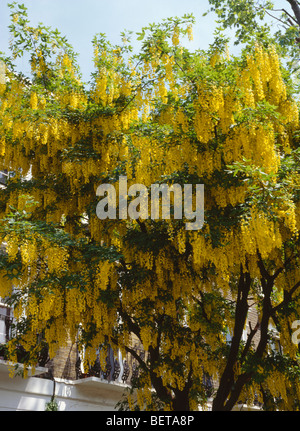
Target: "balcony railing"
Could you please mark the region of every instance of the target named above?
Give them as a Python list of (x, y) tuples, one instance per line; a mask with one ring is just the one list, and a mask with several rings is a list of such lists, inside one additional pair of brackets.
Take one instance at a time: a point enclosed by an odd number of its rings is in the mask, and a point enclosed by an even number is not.
[(9, 341), (10, 335), (10, 329), (12, 322), (13, 319), (8, 315), (0, 312), (0, 344)]
[(8, 176), (7, 172), (3, 171), (0, 171), (0, 185), (6, 185)]
[[(105, 369), (101, 368), (99, 356), (94, 365), (89, 367), (87, 372), (82, 372), (82, 362), (79, 357), (76, 364), (76, 370), (77, 378), (80, 379), (88, 377), (97, 377), (108, 381), (112, 381), (130, 385), (134, 379), (138, 377), (139, 372), (138, 361), (134, 356), (128, 353), (124, 359), (119, 350), (114, 350), (109, 346), (107, 350)], [(145, 360), (145, 351), (137, 346), (132, 349), (139, 355), (142, 360)]]

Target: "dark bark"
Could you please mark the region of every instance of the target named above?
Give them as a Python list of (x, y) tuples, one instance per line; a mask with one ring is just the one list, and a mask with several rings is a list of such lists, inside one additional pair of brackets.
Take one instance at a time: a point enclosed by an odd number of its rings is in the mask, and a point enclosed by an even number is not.
[(190, 411), (190, 405), (189, 401), (190, 397), (190, 391), (192, 384), (192, 368), (190, 368), (189, 374), (184, 389), (182, 390), (175, 389), (174, 392), (175, 395), (172, 403), (174, 412), (175, 411)]
[(173, 411), (190, 411), (189, 398), (189, 390), (190, 389), (186, 388), (182, 391), (176, 391), (175, 396), (172, 403), (173, 407)]
[(214, 400), (212, 409), (219, 411), (226, 410), (226, 401), (234, 385), (234, 367), (237, 361), (240, 343), (248, 311), (248, 296), (251, 283), (251, 279), (249, 273), (244, 273), (241, 269), (241, 273), (238, 285), (238, 292), (236, 308), (234, 331), (231, 343), (230, 350), (226, 366), (220, 380), (219, 387), (216, 396)]
[[(234, 373), (233, 368), (236, 362), (243, 329), (248, 309), (248, 295), (250, 288), (251, 280), (249, 274), (241, 274), (238, 289), (238, 296), (237, 301), (234, 334), (228, 359), (224, 372), (220, 380), (220, 385), (215, 399), (213, 403), (213, 410), (230, 411), (238, 401), (242, 390), (245, 384), (253, 377), (254, 371), (250, 371), (242, 373), (234, 381)], [(258, 264), (261, 275), (261, 285), (263, 293), (262, 312), (261, 322), (257, 324), (255, 328), (251, 330), (246, 344), (241, 356), (240, 361), (244, 360), (248, 352), (252, 339), (259, 327), (260, 329), (260, 339), (253, 357), (257, 360), (261, 360), (267, 348), (268, 338), (268, 334), (269, 320), (273, 313), (271, 302), (271, 294), (274, 284), (275, 277), (270, 275), (265, 268), (263, 260), (258, 252)]]
[[(271, 292), (272, 288), (269, 282), (262, 282), (265, 286), (265, 294), (263, 302), (263, 308), (262, 319), (260, 325), (260, 340), (255, 353), (255, 358), (258, 360), (262, 358), (266, 350), (268, 339), (268, 332), (269, 320), (271, 316), (272, 311), (270, 297)], [(254, 372), (246, 372), (240, 375), (239, 375), (234, 385), (229, 398), (224, 407), (224, 410), (230, 411), (238, 401), (242, 390), (245, 384), (250, 381), (253, 376)]]
[[(261, 286), (263, 295), (261, 320), (259, 320), (253, 330), (250, 325), (250, 331), (244, 349), (240, 353), (240, 345), (249, 307), (249, 294), (252, 280), (249, 273), (241, 270), (237, 288), (237, 294), (234, 330), (227, 361), (225, 368), (220, 380), (218, 389), (213, 403), (212, 410), (217, 411), (230, 411), (236, 404), (239, 400), (242, 391), (244, 387), (253, 377), (255, 370), (250, 368), (240, 375), (236, 376), (234, 370), (237, 363), (242, 364), (246, 361), (255, 334), (260, 330), (260, 338), (254, 354), (254, 361), (256, 363), (263, 359), (268, 343), (268, 330), (270, 319), (276, 320), (276, 313), (290, 302), (293, 295), (300, 286), (300, 282), (296, 283), (293, 288), (286, 292), (283, 300), (280, 304), (272, 308), (271, 295), (276, 278), (292, 259), (288, 259), (282, 267), (275, 271), (273, 275), (269, 274), (259, 253), (258, 254), (258, 264), (261, 275)], [(149, 362), (147, 365), (141, 360), (139, 360), (140, 366), (149, 372), (152, 384), (160, 400), (171, 405), (174, 411), (190, 411), (189, 401), (192, 378), (191, 370), (188, 380), (184, 389), (180, 391), (174, 388), (169, 385), (165, 386), (161, 377), (155, 373), (155, 369), (160, 360), (160, 353), (159, 348), (164, 316), (161, 316), (158, 326), (158, 342), (155, 348), (149, 346)], [(127, 314), (120, 305), (120, 314), (127, 323), (130, 330), (140, 338), (140, 328)], [(197, 301), (202, 306), (200, 299)]]
[(294, 13), (294, 15), (299, 27), (300, 27), (300, 8), (298, 3), (297, 0), (287, 0), (291, 7)]
[(159, 343), (156, 348), (149, 346), (150, 366), (150, 370), (149, 368), (151, 382), (160, 400), (167, 403), (171, 402), (172, 399), (170, 390), (164, 386), (163, 382), (161, 377), (156, 374), (155, 370), (155, 366), (158, 361), (160, 356), (159, 351)]

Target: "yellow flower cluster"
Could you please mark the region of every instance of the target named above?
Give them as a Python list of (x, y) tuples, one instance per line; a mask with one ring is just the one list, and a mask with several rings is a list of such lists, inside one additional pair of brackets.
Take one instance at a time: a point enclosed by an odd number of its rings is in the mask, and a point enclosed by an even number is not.
[(193, 30), (191, 25), (190, 24), (187, 28), (188, 37), (191, 42), (193, 39)]
[(244, 185), (237, 187), (230, 187), (226, 189), (225, 189), (220, 186), (216, 187), (217, 188), (212, 189), (212, 195), (214, 199), (215, 203), (218, 207), (223, 208), (227, 206), (227, 205), (231, 205), (234, 206), (245, 201), (245, 199), (247, 191), (247, 187)]
[(10, 295), (12, 292), (13, 287), (13, 283), (11, 279), (9, 279), (5, 271), (3, 269), (0, 273), (0, 297), (3, 298)]
[(275, 398), (281, 397), (288, 411), (289, 402), (287, 392), (287, 383), (284, 375), (279, 372), (280, 371), (274, 370), (273, 370), (270, 376), (270, 377), (267, 378), (266, 383), (269, 390), (272, 396)]
[(175, 26), (172, 38), (172, 42), (174, 46), (180, 45), (179, 44), (179, 30), (178, 26)]
[(110, 274), (114, 267), (114, 264), (109, 262), (110, 261), (104, 261), (99, 264), (96, 276), (95, 283), (96, 287), (100, 289), (101, 290), (106, 290), (108, 286), (110, 278)]
[(273, 249), (280, 248), (282, 244), (282, 240), (280, 232), (279, 227), (275, 225), (272, 221), (268, 220), (265, 215), (252, 208), (250, 220), (246, 224), (245, 222), (241, 224), (241, 237), (242, 247), (245, 252), (250, 254), (256, 255), (258, 249), (263, 259), (271, 253)]
[(35, 240), (34, 239), (30, 241), (23, 241), (20, 246), (20, 249), (22, 261), (25, 266), (31, 266), (31, 267), (36, 265), (38, 254), (38, 250), (37, 245)]
[[(140, 328), (140, 340), (146, 350), (157, 345), (156, 318), (160, 314), (172, 319), (178, 325), (189, 325), (192, 338), (199, 330), (214, 353), (220, 344), (219, 334), (210, 332), (207, 325), (198, 318), (193, 297), (203, 293), (230, 293), (230, 276), (248, 260), (251, 275), (259, 275), (256, 259), (258, 249), (264, 259), (270, 255), (280, 261), (280, 250), (283, 242), (282, 221), (293, 234), (299, 229), (300, 209), (293, 205), (277, 210), (281, 220), (276, 224), (255, 208), (251, 210), (250, 218), (228, 232), (219, 225), (220, 243), (214, 246), (209, 229), (190, 233), (167, 222), (168, 245), (155, 253), (127, 245), (124, 237), (128, 230), (136, 227), (137, 223), (129, 221), (108, 224), (93, 215), (87, 215), (87, 208), (95, 199), (95, 178), (125, 168), (129, 185), (138, 183), (149, 186), (165, 176), (173, 174), (187, 165), (189, 173), (205, 178), (207, 185), (205, 209), (222, 210), (229, 205), (235, 206), (246, 201), (247, 185), (225, 188), (209, 180), (227, 164), (246, 158), (266, 172), (277, 172), (280, 165), (278, 142), (285, 150), (290, 147), (292, 132), (298, 125), (298, 105), (288, 98), (276, 52), (272, 49), (268, 51), (257, 46), (254, 53), (247, 56), (246, 64), (237, 67), (235, 82), (230, 85), (226, 82), (212, 83), (210, 78), (200, 77), (196, 85), (182, 81), (176, 71), (181, 49), (174, 49), (172, 55), (152, 50), (152, 60), (141, 60), (141, 66), (128, 65), (129, 75), (121, 72), (125, 64), (118, 50), (113, 56), (95, 47), (95, 65), (97, 73), (88, 103), (94, 104), (96, 115), (86, 116), (87, 99), (81, 90), (54, 91), (51, 96), (28, 90), (12, 76), (11, 91), (1, 99), (0, 150), (0, 167), (16, 171), (21, 167), (23, 172), (31, 171), (37, 179), (50, 172), (57, 178), (63, 177), (66, 189), (71, 192), (67, 199), (60, 200), (54, 188), (32, 190), (33, 197), (47, 214), (46, 221), (64, 222), (66, 231), (75, 236), (72, 225), (68, 223), (68, 216), (83, 215), (87, 221), (92, 241), (116, 246), (123, 255), (125, 264), (118, 262), (123, 271), (141, 277), (133, 285), (123, 286), (120, 294), (107, 305), (102, 299), (119, 288), (116, 264), (102, 260), (92, 278), (87, 263), (78, 258), (78, 263), (71, 262), (68, 248), (57, 246), (37, 236), (20, 238), (16, 235), (6, 235), (8, 258), (13, 261), (20, 251), (23, 267), (20, 286), (24, 294), (14, 311), (17, 319), (26, 314), (31, 317), (32, 332), (22, 340), (27, 349), (36, 344), (34, 334), (43, 331), (50, 348), (50, 357), (70, 338), (75, 341), (79, 327), (87, 328), (94, 323), (98, 333), (84, 353), (85, 367), (96, 359), (96, 349), (111, 333), (120, 317), (117, 310), (120, 300), (124, 310), (137, 321), (148, 322)], [(199, 378), (204, 371), (214, 377), (220, 374), (223, 366), (223, 358), (212, 359), (206, 351), (189, 340), (179, 343), (175, 336), (163, 334), (161, 350), (172, 359), (191, 367)], [(176, 373), (165, 363), (155, 370), (165, 383), (183, 390), (187, 377), (185, 372)], [(229, 314), (225, 318), (217, 310), (216, 301), (203, 304), (206, 317), (221, 327), (232, 327), (233, 321)], [(68, 270), (81, 276), (83, 281), (81, 286), (64, 288), (51, 281), (54, 275), (61, 275)], [(263, 99), (276, 106), (281, 121), (261, 117), (255, 110)], [(76, 71), (69, 56), (63, 55), (56, 60), (61, 74), (67, 73), (75, 79)], [(36, 295), (27, 289), (36, 276), (49, 280), (49, 285)], [(150, 382), (146, 381), (136, 398), (140, 407), (150, 403)], [(69, 110), (76, 115), (76, 121), (68, 121), (66, 116), (51, 116), (51, 108), (58, 105), (62, 111)], [(7, 198), (7, 213), (11, 204), (22, 211), (24, 203), (16, 191)], [(11, 292), (11, 283), (2, 270), (0, 276), (0, 296)], [(123, 321), (123, 332), (118, 339), (121, 349), (130, 343), (130, 330)], [(34, 70), (44, 74), (46, 66), (40, 53), (32, 63)], [(208, 266), (215, 269), (205, 280), (200, 279), (201, 270)], [(175, 47), (179, 45), (179, 29), (175, 26), (171, 41)], [(145, 278), (133, 272), (137, 266), (151, 274)], [(280, 280), (282, 290), (290, 287), (283, 273)], [(79, 150), (75, 161), (68, 159), (68, 151)], [(217, 52), (211, 60), (212, 69), (221, 59)], [(145, 302), (154, 306), (152, 312), (145, 316)], [(130, 127), (138, 120), (141, 127), (134, 133)], [(192, 245), (192, 254), (187, 262), (185, 254)], [(105, 354), (101, 351), (101, 366), (105, 367)], [(276, 375), (280, 388), (284, 383), (282, 376)], [(126, 97), (126, 105), (119, 107), (122, 97)], [(249, 107), (253, 115), (242, 117)], [(30, 112), (35, 118), (34, 122), (23, 112)], [(275, 390), (270, 380), (270, 391), (275, 397)], [(171, 92), (176, 103), (168, 103)], [(193, 34), (189, 26), (187, 32), (191, 40)], [(30, 111), (45, 110), (42, 114)], [(295, 271), (295, 281), (300, 275)]]
[(10, 234), (10, 235), (5, 237), (4, 240), (5, 245), (6, 243), (6, 249), (8, 256), (10, 260), (14, 260), (16, 257), (19, 250), (19, 237), (15, 234)]
[(50, 273), (55, 272), (59, 273), (68, 269), (68, 250), (65, 249), (61, 247), (49, 245), (46, 249), (45, 252), (45, 256), (47, 257), (47, 261), (48, 269)]
[(275, 105), (279, 105), (282, 101), (286, 99), (286, 89), (281, 74), (279, 59), (274, 46), (267, 51), (257, 44), (255, 48), (254, 56), (251, 54), (247, 55), (247, 68), (242, 71), (239, 78), (239, 84), (244, 90), (244, 101), (247, 106), (254, 107), (256, 102), (265, 98)]
[(267, 172), (277, 172), (280, 161), (279, 155), (276, 149), (275, 133), (272, 125), (263, 124), (256, 125), (251, 123), (250, 126), (244, 125), (232, 129), (226, 140), (226, 152), (224, 155), (225, 162), (229, 164), (235, 161), (242, 161), (244, 157), (245, 159), (252, 160), (255, 165), (264, 167)]
[[(215, 281), (222, 290), (228, 290), (229, 274), (241, 265), (244, 266), (247, 258), (250, 271), (254, 277), (259, 275), (256, 259), (258, 249), (263, 259), (271, 255), (280, 264), (281, 260), (281, 248), (283, 240), (280, 231), (279, 226), (269, 219), (262, 213), (253, 208), (249, 220), (243, 221), (237, 231), (233, 230), (225, 234), (222, 242), (222, 246), (217, 247), (213, 247), (209, 239), (204, 236), (201, 232), (196, 232), (192, 234), (190, 241), (193, 248), (193, 264), (198, 271), (210, 263), (215, 266), (217, 275)], [(206, 283), (203, 289), (211, 289), (210, 283)]]
[(222, 116), (222, 114), (224, 111), (224, 106), (223, 89), (214, 86), (211, 88), (206, 88), (205, 85), (198, 85), (198, 98), (195, 102), (195, 111), (194, 126), (197, 138), (200, 142), (206, 143), (214, 137), (215, 131), (215, 127), (217, 124), (217, 119)]
[(145, 382), (143, 387), (138, 389), (137, 392), (136, 396), (137, 400), (136, 399), (137, 404), (141, 411), (145, 411), (149, 410), (149, 406), (151, 405), (152, 399), (151, 389), (151, 385), (150, 381), (149, 383)]
[(30, 100), (30, 105), (32, 110), (36, 110), (38, 106), (38, 100), (37, 95), (34, 91), (31, 95)]
[(105, 103), (107, 100), (107, 76), (104, 70), (97, 78), (96, 81), (96, 86), (94, 92), (94, 96), (95, 102), (99, 103), (100, 102)]

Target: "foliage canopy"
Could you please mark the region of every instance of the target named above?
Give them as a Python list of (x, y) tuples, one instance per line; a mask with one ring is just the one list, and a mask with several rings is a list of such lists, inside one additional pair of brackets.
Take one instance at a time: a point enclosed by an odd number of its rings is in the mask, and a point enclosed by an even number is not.
[(274, 45), (281, 56), (285, 58), (286, 63), (290, 73), (294, 74), (299, 78), (299, 54), (300, 32), (300, 4), (298, 0), (243, 0), (239, 1), (231, 0), (208, 0), (211, 6), (210, 10), (203, 15), (205, 15), (212, 10), (217, 16), (218, 29), (217, 32), (229, 29), (234, 30), (234, 42), (236, 45), (241, 44), (251, 44), (259, 42), (265, 46)]
[[(59, 33), (43, 26), (30, 27), (25, 6), (12, 3), (12, 57), (2, 59), (7, 66), (6, 83), (1, 85), (0, 150), (0, 168), (14, 173), (1, 193), (1, 236), (7, 251), (0, 259), (0, 294), (13, 307), (16, 320), (14, 335), (8, 346), (11, 358), (16, 360), (17, 347), (21, 345), (28, 353), (26, 365), (34, 365), (44, 342), (48, 344), (51, 358), (69, 338), (84, 351), (85, 365), (92, 364), (98, 347), (107, 345), (134, 354), (140, 365), (136, 399), (128, 398), (130, 408), (187, 410), (206, 405), (209, 394), (204, 382), (208, 375), (220, 383), (213, 395), (214, 410), (230, 410), (240, 400), (250, 403), (256, 396), (266, 409), (299, 409), (299, 366), (298, 347), (291, 339), (292, 323), (299, 314), (300, 299), (299, 240), (300, 214), (299, 191), (299, 111), (275, 48), (257, 44), (237, 58), (229, 56), (225, 47), (212, 45), (208, 51), (191, 52), (180, 43), (182, 37), (192, 37), (193, 17), (173, 18), (143, 29), (138, 35), (141, 45), (140, 53), (132, 54), (129, 34), (123, 34), (123, 44), (113, 47), (102, 33), (93, 38), (95, 70), (89, 87), (82, 83), (76, 59), (69, 44)], [(128, 186), (135, 184), (205, 184), (205, 222), (202, 230), (192, 231), (185, 230), (185, 220), (117, 219), (99, 220), (96, 215), (97, 186), (108, 182), (118, 188), (119, 175), (127, 175)], [(25, 51), (29, 53), (31, 77), (15, 72), (13, 60)], [(131, 349), (132, 336), (140, 341), (147, 353), (145, 361)], [(258, 318), (256, 326), (249, 325), (245, 339), (244, 330), (251, 309), (256, 309)], [(279, 338), (281, 348), (275, 351), (272, 346)]]

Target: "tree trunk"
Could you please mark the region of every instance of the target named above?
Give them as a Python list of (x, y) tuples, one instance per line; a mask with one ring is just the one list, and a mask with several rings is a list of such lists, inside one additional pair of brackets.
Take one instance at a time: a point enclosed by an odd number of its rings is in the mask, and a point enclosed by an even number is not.
[(190, 411), (189, 398), (189, 390), (184, 390), (182, 391), (178, 391), (176, 394), (172, 404), (173, 404), (173, 411)]
[(234, 383), (234, 367), (237, 361), (240, 343), (248, 311), (248, 294), (250, 289), (251, 281), (250, 274), (241, 272), (241, 273), (238, 285), (238, 293), (235, 318), (235, 323), (233, 336), (232, 338), (230, 350), (226, 366), (220, 380), (216, 396), (213, 402), (212, 410), (219, 411), (223, 411), (228, 410), (228, 405), (226, 408), (226, 401), (230, 393), (233, 389)]
[(300, 28), (300, 8), (298, 2), (295, 0), (287, 0), (293, 10), (295, 18), (296, 19), (299, 26)]
[[(239, 282), (234, 332), (229, 355), (226, 366), (220, 381), (220, 385), (215, 399), (213, 403), (213, 410), (226, 411), (230, 411), (238, 401), (244, 385), (252, 378), (254, 372), (246, 372), (239, 375), (234, 381), (234, 372), (233, 368), (238, 359), (238, 352), (242, 334), (242, 330), (247, 316), (248, 306), (248, 295), (250, 288), (251, 280), (249, 274), (241, 275)], [(268, 339), (268, 332), (269, 320), (272, 314), (271, 294), (274, 283), (274, 278), (267, 273), (259, 253), (258, 265), (262, 276), (261, 281), (262, 290), (264, 295), (263, 301), (262, 314), (260, 325), (260, 340), (256, 348), (255, 356), (256, 360), (261, 360), (266, 350)], [(251, 337), (251, 332), (248, 336)], [(244, 351), (243, 353), (248, 353)]]

